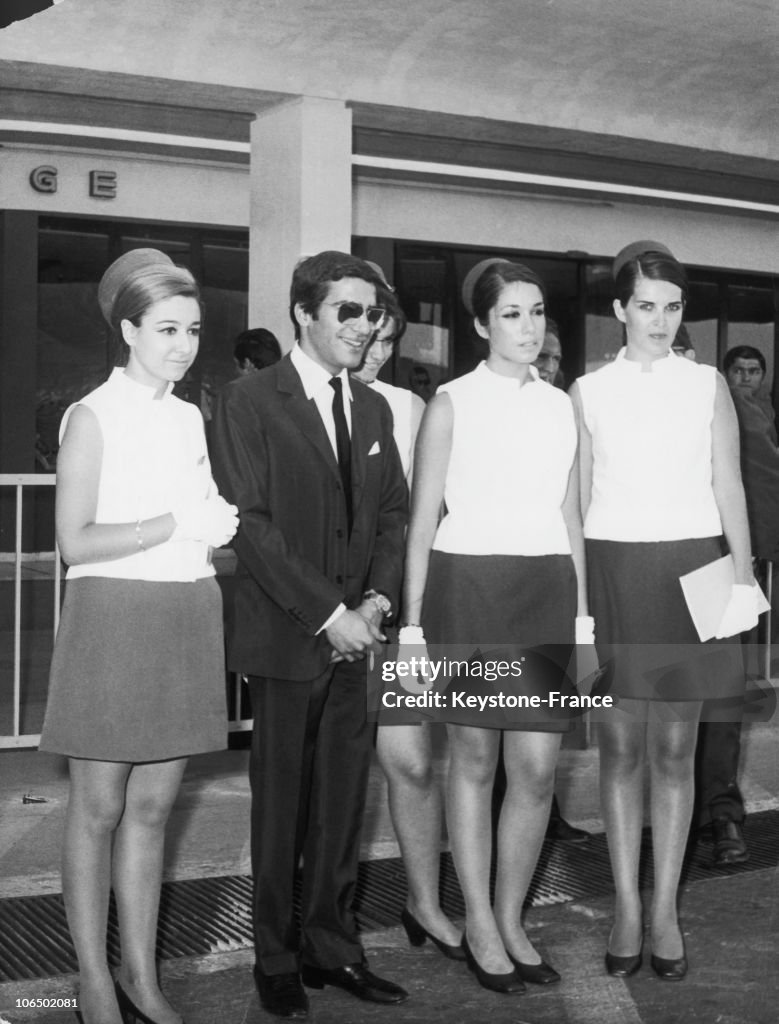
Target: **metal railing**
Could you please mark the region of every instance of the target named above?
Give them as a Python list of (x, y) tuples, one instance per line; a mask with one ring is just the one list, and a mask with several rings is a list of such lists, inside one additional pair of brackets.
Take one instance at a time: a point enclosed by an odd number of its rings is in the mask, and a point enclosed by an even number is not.
[(53, 565), (53, 573), (43, 578), (50, 578), (53, 586), (53, 623), (52, 642), (59, 623), (61, 582), (62, 578), (61, 565), (56, 539), (52, 537), (52, 551), (41, 553), (24, 553), (23, 548), (23, 533), (24, 489), (32, 487), (53, 487), (57, 477), (52, 474), (0, 474), (0, 488), (15, 488), (15, 550), (8, 563), (13, 565), (13, 608), (14, 612), (13, 637), (13, 679), (11, 717), (11, 734), (0, 736), (0, 749), (37, 746), (41, 735), (21, 732), (22, 692), (22, 595), (23, 569), (25, 565), (44, 562)]
[[(23, 731), (23, 723), (33, 712), (29, 706), (24, 714), (24, 696), (29, 697), (29, 679), (24, 677), (22, 656), (24, 631), (22, 627), (23, 585), (34, 580), (45, 586), (50, 583), (52, 587), (51, 641), (53, 645), (59, 623), (63, 574), (60, 556), (52, 528), (51, 550), (39, 552), (25, 552), (23, 537), (25, 489), (55, 486), (57, 474), (0, 474), (0, 494), (11, 488), (15, 489), (14, 551), (0, 555), (0, 594), (5, 601), (4, 587), (13, 585), (13, 627), (8, 642), (12, 639), (12, 672), (3, 671), (0, 677), (0, 750), (35, 747), (40, 743), (40, 732)], [(226, 733), (252, 730), (252, 722), (246, 683), (242, 676), (231, 673), (225, 675), (229, 710)], [(10, 703), (10, 732), (6, 725)]]

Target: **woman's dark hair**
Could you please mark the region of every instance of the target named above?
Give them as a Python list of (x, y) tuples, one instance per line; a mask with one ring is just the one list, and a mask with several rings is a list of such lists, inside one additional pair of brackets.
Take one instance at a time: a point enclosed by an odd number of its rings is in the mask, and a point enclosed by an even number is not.
[(680, 288), (683, 301), (687, 302), (689, 285), (684, 266), (669, 254), (651, 250), (639, 254), (625, 262), (617, 273), (615, 283), (617, 298), (622, 306), (626, 307), (635, 290), (637, 282), (643, 278), (668, 282)]
[(762, 353), (757, 349), (751, 346), (745, 345), (739, 345), (728, 350), (723, 361), (723, 370), (726, 374), (737, 358), (758, 360), (764, 376), (767, 371), (767, 366), (766, 361)]
[(552, 317), (546, 316), (546, 333), (551, 334), (560, 342), (560, 331), (557, 323)]
[(377, 288), (377, 305), (385, 309), (388, 318), (392, 320), (394, 325), (394, 329), (391, 338), (392, 342), (396, 344), (401, 340), (407, 328), (407, 318), (394, 292), (382, 286)]
[(495, 306), (504, 287), (517, 282), (533, 284), (539, 288), (544, 302), (546, 302), (546, 291), (544, 283), (536, 273), (524, 265), (505, 261), (490, 264), (478, 278), (473, 287), (471, 302), (474, 316), (479, 320), (481, 324), (486, 326), (490, 310)]

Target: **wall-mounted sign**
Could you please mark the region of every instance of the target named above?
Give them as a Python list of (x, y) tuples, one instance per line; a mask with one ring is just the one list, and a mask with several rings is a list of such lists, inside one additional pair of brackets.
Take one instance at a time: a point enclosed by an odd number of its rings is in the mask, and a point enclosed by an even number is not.
[[(118, 177), (116, 172), (103, 170), (91, 170), (88, 176), (89, 196), (100, 199), (111, 199), (116, 198), (118, 186)], [(52, 165), (42, 165), (33, 169), (29, 177), (30, 184), (36, 192), (51, 194), (57, 192), (58, 184), (58, 169)]]
[(104, 199), (112, 199), (116, 197), (118, 180), (116, 172), (108, 171), (93, 170), (89, 174), (89, 193), (92, 197)]
[(49, 165), (43, 165), (33, 169), (29, 177), (30, 183), (35, 190), (42, 193), (55, 193), (57, 190), (57, 168)]

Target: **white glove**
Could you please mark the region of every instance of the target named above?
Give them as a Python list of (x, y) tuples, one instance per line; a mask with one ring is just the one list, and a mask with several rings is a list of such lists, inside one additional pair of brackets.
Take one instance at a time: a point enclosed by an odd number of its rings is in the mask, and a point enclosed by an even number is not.
[(721, 639), (733, 636), (753, 628), (758, 623), (758, 589), (756, 585), (733, 584), (731, 591), (731, 595), (715, 635), (716, 639)]
[(411, 692), (421, 693), (429, 688), (433, 681), (426, 671), (429, 661), (428, 652), (422, 627), (406, 625), (400, 628), (398, 632), (398, 645), (397, 662), (411, 663), (412, 659), (416, 659), (417, 666), (422, 670), (416, 675), (405, 677), (402, 684), (403, 688)]
[(578, 645), (592, 645), (595, 643), (594, 630), (594, 619), (590, 616), (577, 616), (575, 620), (575, 643)]
[(228, 503), (216, 492), (206, 498), (188, 502), (173, 509), (172, 513), (176, 523), (176, 527), (171, 537), (173, 541), (193, 540), (203, 542), (213, 547), (220, 547), (228, 542), (234, 535), (238, 526), (237, 506)]

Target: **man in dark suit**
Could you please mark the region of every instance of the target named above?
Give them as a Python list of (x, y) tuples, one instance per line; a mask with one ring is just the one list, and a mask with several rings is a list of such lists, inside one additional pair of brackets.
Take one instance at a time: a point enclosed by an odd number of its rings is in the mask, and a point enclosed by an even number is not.
[[(764, 355), (753, 346), (739, 345), (728, 350), (723, 361), (723, 372), (727, 380), (736, 411), (739, 427), (741, 472), (745, 492), (753, 558), (761, 560), (760, 568), (765, 569), (765, 562), (779, 562), (779, 450), (777, 446), (773, 407), (763, 387), (767, 367)], [(712, 858), (716, 866), (745, 862), (749, 854), (742, 827), (746, 815), (744, 799), (737, 781), (741, 746), (741, 715), (731, 709), (725, 721), (703, 719), (699, 728), (696, 756), (696, 783), (699, 829), (712, 838)], [(741, 637), (750, 647), (756, 644), (757, 632)], [(704, 717), (708, 708), (704, 703)]]
[[(372, 1002), (395, 1003), (407, 998), (404, 990), (368, 971), (352, 912), (372, 737), (366, 719), (366, 654), (382, 639), (381, 624), (398, 604), (408, 497), (393, 434), (391, 413), (384, 399), (350, 377), (384, 314), (376, 305), (377, 275), (366, 262), (344, 253), (325, 252), (301, 261), (294, 271), (289, 305), (298, 344), (278, 364), (229, 384), (221, 394), (213, 420), (213, 467), (222, 493), (239, 507), (240, 525), (234, 544), (238, 560), (234, 614), (228, 626), (228, 667), (249, 677), (254, 719), (250, 772), (252, 792), (251, 833), (254, 892), (255, 977), (263, 1008), (281, 1017), (305, 1018), (309, 1003), (301, 983), (318, 988), (330, 983)], [(293, 914), (293, 881), (302, 854), (303, 878), (300, 935)]]

